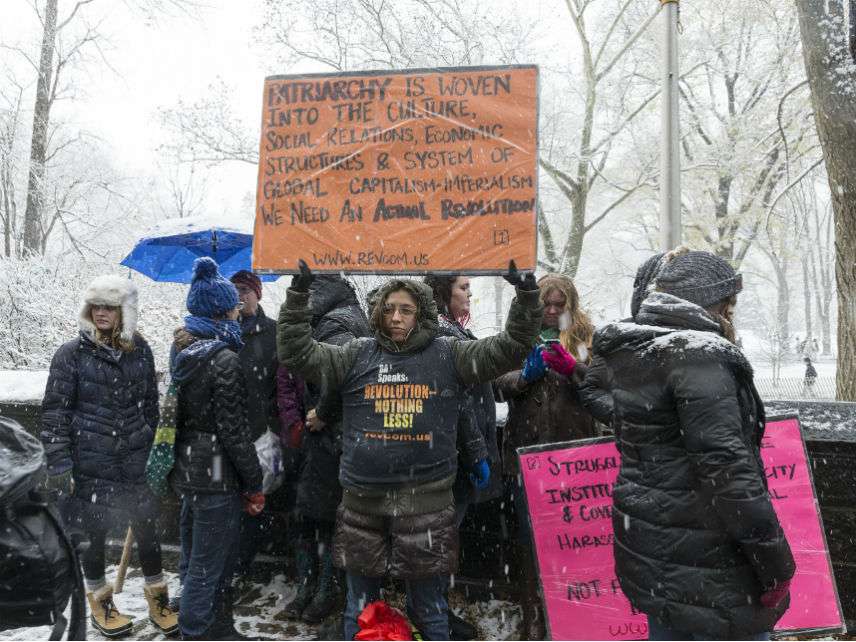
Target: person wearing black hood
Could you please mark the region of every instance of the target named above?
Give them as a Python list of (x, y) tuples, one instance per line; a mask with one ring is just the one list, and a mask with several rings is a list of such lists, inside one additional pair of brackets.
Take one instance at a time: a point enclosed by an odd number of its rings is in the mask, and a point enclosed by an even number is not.
[[(284, 611), (288, 617), (299, 618), (309, 623), (320, 623), (335, 606), (341, 593), (340, 573), (333, 566), (332, 543), (336, 512), (342, 493), (338, 478), (341, 452), (341, 400), (335, 392), (324, 390), (323, 385), (309, 385), (303, 402), (308, 411), (300, 451), (301, 459), (296, 501), (299, 533), (296, 546), (295, 558), (300, 584), (297, 594)], [(311, 327), (314, 340), (333, 345), (343, 345), (355, 338), (369, 336), (370, 332), (368, 321), (358, 302), (352, 286), (338, 275), (320, 275), (313, 280), (310, 290)]]
[[(242, 308), (240, 312), (241, 335), (244, 344), (238, 354), (244, 377), (247, 395), (247, 411), (251, 437), (254, 443), (268, 430), (279, 436), (289, 427), (280, 425), (278, 404), (278, 376), (282, 377), (276, 355), (276, 320), (267, 317), (260, 303), (262, 296), (262, 283), (258, 276), (251, 271), (241, 270), (230, 276), (230, 281), (235, 285)], [(235, 574), (235, 581), (244, 582), (249, 580), (252, 561), (263, 542), (270, 540), (272, 521), (270, 511), (265, 511), (258, 515), (252, 515), (246, 512), (241, 515), (240, 542)]]
[(621, 455), (621, 468), (613, 489), (614, 558), (618, 581), (633, 607), (648, 615), (650, 639), (765, 639), (789, 605), (788, 589), (796, 564), (769, 497), (760, 448), (765, 426), (764, 407), (754, 386), (752, 368), (734, 341), (733, 313), (743, 280), (726, 261), (708, 252), (686, 251), (665, 256), (656, 278), (656, 290), (643, 300), (633, 323), (621, 322), (607, 325), (595, 334), (594, 349), (605, 359), (613, 402), (616, 443)]
[(168, 479), (182, 501), (180, 524), (181, 552), (180, 567), (185, 568), (178, 623), (183, 639), (242, 639), (234, 627), (230, 586), (238, 549), (241, 510), (257, 516), (262, 511), (266, 500), (262, 492), (262, 475), (248, 420), (246, 383), (238, 354), (243, 345), (238, 317), (242, 306), (235, 286), (220, 275), (216, 262), (207, 256), (195, 260), (184, 326), (176, 331), (171, 357), (171, 372), (177, 395), (176, 418), (175, 464)]

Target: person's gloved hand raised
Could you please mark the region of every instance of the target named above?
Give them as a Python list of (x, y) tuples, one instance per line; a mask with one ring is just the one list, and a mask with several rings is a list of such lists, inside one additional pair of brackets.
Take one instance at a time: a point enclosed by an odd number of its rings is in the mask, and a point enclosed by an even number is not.
[(308, 292), (314, 276), (307, 264), (303, 259), (299, 259), (298, 264), (300, 272), (292, 277), (291, 289), (300, 292)]
[(502, 277), (511, 285), (524, 291), (533, 291), (539, 289), (533, 273), (529, 272), (522, 273), (518, 271), (515, 261), (512, 259), (509, 263), (508, 272)]
[(780, 582), (772, 588), (763, 592), (760, 598), (761, 605), (767, 608), (775, 608), (788, 596), (791, 580), (787, 580), (783, 582)]
[(542, 353), (542, 358), (547, 367), (559, 374), (569, 377), (572, 375), (576, 362), (575, 358), (559, 343), (548, 343)]
[(263, 511), (265, 504), (265, 497), (262, 491), (250, 494), (243, 494), (243, 508), (245, 512), (252, 516), (257, 516)]
[(536, 345), (527, 357), (521, 375), (522, 379), (527, 383), (531, 383), (540, 379), (546, 374), (546, 364), (544, 363), (542, 351), (543, 347), (540, 345)]
[(482, 458), (478, 461), (473, 468), (473, 472), (468, 475), (471, 483), (477, 490), (484, 490), (488, 487), (490, 479), (490, 470), (487, 459)]

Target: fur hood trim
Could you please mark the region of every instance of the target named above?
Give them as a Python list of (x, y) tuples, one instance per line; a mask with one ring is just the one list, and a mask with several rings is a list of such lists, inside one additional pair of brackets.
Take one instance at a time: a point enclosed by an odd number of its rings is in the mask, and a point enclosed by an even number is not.
[(114, 275), (101, 275), (92, 281), (84, 293), (78, 321), (81, 330), (94, 337), (95, 327), (91, 319), (91, 306), (96, 305), (107, 305), (121, 308), (122, 316), (121, 338), (126, 341), (132, 341), (137, 328), (138, 314), (138, 292), (134, 283), (129, 279)]

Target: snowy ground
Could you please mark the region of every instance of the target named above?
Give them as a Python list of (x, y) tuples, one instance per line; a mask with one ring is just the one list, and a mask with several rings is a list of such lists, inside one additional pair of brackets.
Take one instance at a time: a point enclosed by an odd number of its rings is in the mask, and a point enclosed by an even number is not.
[(0, 370), (0, 401), (31, 402), (41, 402), (44, 396), (48, 377), (48, 370), (33, 371), (25, 370)]
[[(281, 573), (267, 583), (257, 583), (241, 597), (235, 609), (236, 627), (246, 636), (266, 639), (309, 640), (318, 639), (318, 628), (283, 616), (283, 608), (293, 599), (298, 585), (287, 581)], [(451, 597), (453, 608), (468, 621), (477, 622), (483, 640), (507, 640), (518, 639), (521, 620), (518, 606), (511, 603), (497, 600), (467, 604), (462, 595), (453, 593)], [(134, 621), (133, 633), (122, 639), (133, 640), (167, 640), (148, 620), (147, 606), (143, 594), (143, 579), (138, 569), (128, 570), (123, 592), (114, 596), (115, 604), (121, 612), (132, 617)], [(0, 633), (0, 640), (48, 640), (50, 628), (46, 627), (19, 629)], [(166, 572), (171, 594), (178, 589), (177, 574)], [(89, 625), (87, 640), (108, 640)], [(394, 606), (403, 607), (402, 596), (390, 595), (386, 597)], [(109, 582), (115, 581), (116, 566), (109, 566), (106, 575)]]

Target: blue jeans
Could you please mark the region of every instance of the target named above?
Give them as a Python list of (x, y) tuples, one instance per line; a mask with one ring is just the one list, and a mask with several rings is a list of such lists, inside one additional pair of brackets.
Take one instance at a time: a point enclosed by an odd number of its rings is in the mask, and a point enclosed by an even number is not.
[[(701, 641), (706, 640), (716, 640), (720, 638), (716, 637), (712, 637), (694, 633), (684, 632), (664, 627), (653, 620), (649, 620), (648, 625), (648, 639), (652, 641), (666, 641), (689, 640)], [(760, 641), (770, 640), (770, 635), (768, 631), (760, 634), (748, 635), (743, 635), (735, 639), (745, 640)]]
[(185, 568), (179, 615), (179, 627), (183, 637), (203, 637), (215, 621), (216, 614), (221, 610), (224, 595), (231, 582), (237, 551), (242, 504), (239, 494), (188, 494), (183, 495), (180, 521), (181, 553), (180, 567)]
[[(424, 579), (405, 580), (406, 600), (406, 610), (416, 620), (412, 623), (420, 629), (424, 640), (449, 640), (448, 607), (445, 595), (448, 582), (447, 578), (438, 576)], [(344, 618), (344, 638), (352, 641), (359, 630), (357, 618), (367, 604), (380, 599), (380, 594), (384, 578), (367, 577), (346, 572), (348, 592)]]

